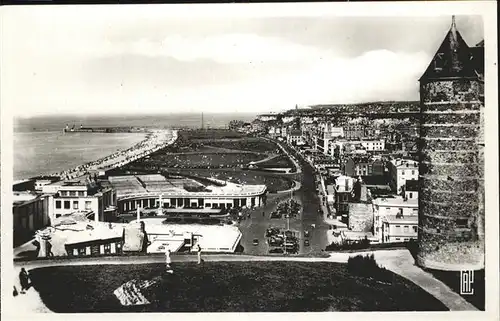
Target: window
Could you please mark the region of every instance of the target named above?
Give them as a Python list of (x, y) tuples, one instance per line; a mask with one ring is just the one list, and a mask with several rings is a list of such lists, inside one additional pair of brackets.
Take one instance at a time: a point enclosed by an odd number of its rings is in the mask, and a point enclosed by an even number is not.
[(104, 244), (104, 254), (110, 254), (111, 252), (111, 244), (107, 243), (109, 244)]
[(70, 209), (71, 207), (70, 201), (64, 201), (64, 209)]
[(73, 208), (74, 210), (78, 210), (79, 206), (78, 201), (73, 201)]
[(413, 232), (417, 233), (417, 226), (413, 226)]
[(76, 191), (70, 191), (69, 194), (71, 196), (76, 196)]
[(404, 226), (404, 233), (408, 233), (409, 231), (409, 226)]
[(394, 227), (399, 228), (400, 228), (400, 225), (397, 225)]
[(412, 175), (415, 175), (415, 170), (412, 170)]
[(394, 240), (399, 241), (400, 241), (400, 238), (397, 238)]
[(403, 175), (405, 175), (405, 171), (404, 170), (400, 173)]
[(61, 209), (61, 201), (59, 200), (55, 202), (57, 203), (54, 205), (56, 205), (56, 209)]
[(91, 210), (91, 208), (92, 202), (90, 201), (85, 201), (85, 210)]
[(61, 214), (56, 214), (56, 218), (62, 217), (61, 216)]
[(411, 191), (409, 194), (409, 198), (412, 199), (413, 198), (413, 194)]
[(85, 196), (85, 192), (83, 191), (78, 191), (78, 196), (82, 197)]
[(78, 248), (78, 255), (81, 256), (85, 256), (86, 254), (86, 248), (84, 247), (80, 248)]

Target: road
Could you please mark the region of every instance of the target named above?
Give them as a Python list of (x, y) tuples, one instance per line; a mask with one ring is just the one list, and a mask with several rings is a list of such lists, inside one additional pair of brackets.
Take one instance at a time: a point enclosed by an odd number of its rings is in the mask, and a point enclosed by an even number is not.
[[(300, 216), (290, 219), (290, 229), (299, 232), (300, 244), (299, 253), (304, 254), (321, 252), (328, 245), (327, 234), (329, 227), (324, 221), (323, 215), (319, 212), (320, 206), (320, 201), (316, 192), (316, 187), (314, 169), (291, 149), (284, 150), (288, 155), (292, 154), (298, 162), (298, 173), (294, 173), (294, 178), (300, 181), (301, 185), (298, 191), (293, 192), (292, 198), (302, 205), (302, 212)], [(242, 221), (239, 225), (243, 235), (241, 243), (244, 248), (244, 252), (253, 255), (268, 254), (268, 246), (266, 243), (265, 232), (267, 228), (271, 226), (284, 229), (288, 226), (285, 218), (279, 219), (270, 219), (270, 213), (276, 209), (277, 205), (276, 200), (285, 200), (289, 199), (291, 195), (287, 192), (282, 194), (269, 194), (267, 204), (263, 207), (245, 212), (250, 214), (251, 218)], [(309, 241), (311, 246), (304, 246), (304, 231), (310, 231)], [(253, 245), (253, 239), (258, 239), (258, 245)], [(315, 225), (314, 229), (311, 225)]]

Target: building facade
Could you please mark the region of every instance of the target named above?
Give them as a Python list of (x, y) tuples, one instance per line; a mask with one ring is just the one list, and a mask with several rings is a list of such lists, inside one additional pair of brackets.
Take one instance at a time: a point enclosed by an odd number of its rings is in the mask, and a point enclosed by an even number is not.
[(419, 151), (420, 155), (420, 175), (419, 210), (419, 250), (416, 263), (424, 267), (444, 270), (477, 269), (484, 268), (484, 156), (483, 130), (484, 94), (484, 41), (474, 47), (469, 47), (460, 34), (453, 19), (451, 27), (427, 69), (420, 80), (421, 126)]
[(14, 245), (19, 245), (31, 239), (36, 231), (46, 226), (50, 225), (49, 210), (49, 199), (47, 195), (39, 195), (31, 194), (19, 195), (14, 194), (13, 213), (13, 225)]
[(381, 239), (382, 243), (392, 243), (407, 242), (411, 240), (416, 240), (418, 236), (418, 216), (413, 216), (407, 217), (399, 215), (397, 216), (392, 215), (390, 216), (384, 216), (382, 223), (382, 232)]
[(401, 215), (405, 217), (413, 217), (418, 218), (418, 199), (407, 199), (400, 197), (395, 198), (378, 198), (373, 200), (374, 225), (374, 229), (373, 231), (375, 236), (382, 241), (382, 235), (383, 221), (385, 217)]
[(416, 182), (419, 178), (419, 164), (417, 161), (409, 159), (395, 159), (388, 162), (388, 169), (391, 180), (390, 181), (390, 185), (394, 192), (398, 194), (402, 192), (404, 187), (408, 181), (415, 180)]

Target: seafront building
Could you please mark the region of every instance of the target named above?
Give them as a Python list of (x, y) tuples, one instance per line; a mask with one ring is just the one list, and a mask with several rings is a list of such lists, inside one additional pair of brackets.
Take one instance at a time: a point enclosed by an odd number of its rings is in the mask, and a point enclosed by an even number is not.
[(431, 62), (420, 79), (421, 125), (420, 166), (419, 251), (416, 262), (423, 267), (445, 270), (476, 269), (484, 268), (484, 119), (484, 41), (473, 47), (469, 47), (460, 34), (453, 18), (451, 26)]
[(140, 175), (112, 176), (108, 178), (110, 184), (117, 193), (117, 202), (119, 211), (123, 213), (134, 211), (138, 208), (157, 208), (161, 206), (166, 212), (179, 212), (179, 209), (197, 209), (209, 214), (214, 212), (209, 209), (226, 209), (234, 207), (258, 207), (262, 205), (267, 189), (266, 185), (241, 185), (215, 179), (194, 179), (181, 176), (166, 177), (159, 174), (152, 175)]

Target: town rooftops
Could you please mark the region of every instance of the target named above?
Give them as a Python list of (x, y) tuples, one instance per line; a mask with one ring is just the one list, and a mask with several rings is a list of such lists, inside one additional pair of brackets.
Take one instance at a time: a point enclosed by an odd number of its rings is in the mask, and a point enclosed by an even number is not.
[(396, 224), (400, 223), (401, 224), (418, 224), (418, 215), (401, 216), (391, 215), (387, 215), (382, 219), (385, 221), (389, 223), (390, 224)]
[(472, 53), (469, 47), (466, 43), (457, 29), (454, 16), (453, 15), (450, 30), (449, 30), (428, 67), (420, 79), (420, 81), (425, 81), (449, 78), (478, 78), (475, 68), (476, 67), (474, 63), (472, 63)]

